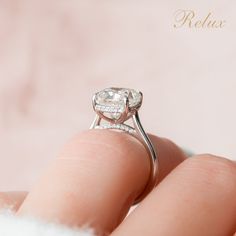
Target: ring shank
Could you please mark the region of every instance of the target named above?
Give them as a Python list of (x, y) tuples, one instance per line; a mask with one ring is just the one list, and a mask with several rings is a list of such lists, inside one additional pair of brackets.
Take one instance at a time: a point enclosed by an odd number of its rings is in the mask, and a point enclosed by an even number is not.
[(150, 139), (144, 130), (141, 124), (138, 112), (137, 112), (132, 116), (135, 129), (138, 135), (137, 134), (137, 139), (143, 144), (147, 151), (149, 155), (150, 167), (150, 172), (149, 179), (144, 189), (141, 193), (135, 200), (133, 204), (134, 205), (138, 204), (141, 201), (145, 198), (150, 191), (154, 188), (157, 181), (158, 170), (159, 168), (159, 163), (157, 153)]
[[(139, 140), (144, 146), (148, 153), (150, 164), (150, 173), (148, 181), (144, 189), (141, 193), (135, 200), (133, 204), (134, 205), (138, 204), (139, 202), (145, 198), (150, 191), (154, 188), (157, 181), (158, 167), (159, 169), (158, 157), (155, 149), (150, 139), (144, 130), (141, 124), (138, 112), (137, 110), (132, 116), (133, 125), (134, 125), (135, 134), (131, 133), (130, 134)], [(101, 117), (100, 116), (96, 114), (96, 116), (90, 128), (90, 129), (94, 129), (98, 127), (102, 127), (102, 126), (99, 126), (101, 121)], [(109, 129), (109, 126), (105, 127), (102, 128), (106, 128)]]

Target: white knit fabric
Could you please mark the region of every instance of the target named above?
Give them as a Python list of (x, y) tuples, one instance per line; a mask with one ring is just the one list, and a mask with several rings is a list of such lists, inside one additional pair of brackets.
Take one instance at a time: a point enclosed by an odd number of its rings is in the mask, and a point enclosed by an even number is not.
[(15, 216), (12, 213), (8, 212), (4, 212), (0, 213), (0, 236), (94, 236), (94, 234), (92, 230), (87, 228), (73, 229), (64, 226), (51, 223), (46, 223), (32, 218), (28, 218)]

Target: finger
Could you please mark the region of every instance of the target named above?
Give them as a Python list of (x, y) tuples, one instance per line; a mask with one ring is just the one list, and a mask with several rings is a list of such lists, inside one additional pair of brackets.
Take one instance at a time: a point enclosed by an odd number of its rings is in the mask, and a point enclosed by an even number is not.
[(158, 174), (157, 183), (164, 179), (165, 176), (170, 173), (171, 170), (173, 169), (187, 158), (187, 157), (181, 148), (180, 148), (174, 143), (170, 140), (166, 138), (161, 138), (150, 134), (149, 136), (157, 152), (160, 168), (159, 167)]
[(14, 211), (18, 210), (18, 209), (24, 200), (27, 194), (27, 192), (0, 192), (0, 209), (10, 209)]
[(235, 199), (236, 191), (236, 167), (235, 163), (226, 159), (208, 155), (201, 155), (201, 156), (190, 158), (177, 167), (132, 213), (115, 231), (112, 236), (134, 235), (137, 236), (145, 235), (152, 236), (156, 235), (195, 236), (224, 236), (233, 235), (236, 229), (236, 203)]
[[(149, 175), (149, 162), (148, 155), (143, 145), (135, 138), (125, 133), (103, 130), (91, 130), (81, 134), (75, 138), (69, 143), (56, 161), (52, 165), (29, 195), (20, 209), (19, 214), (29, 214), (49, 220), (55, 220), (67, 225), (80, 225), (88, 223), (96, 229), (98, 233), (110, 232), (117, 226), (127, 213), (134, 200), (143, 190), (147, 182)], [(183, 160), (184, 155), (175, 144), (166, 140), (152, 136), (154, 142), (159, 151), (161, 162), (161, 179), (176, 165)]]

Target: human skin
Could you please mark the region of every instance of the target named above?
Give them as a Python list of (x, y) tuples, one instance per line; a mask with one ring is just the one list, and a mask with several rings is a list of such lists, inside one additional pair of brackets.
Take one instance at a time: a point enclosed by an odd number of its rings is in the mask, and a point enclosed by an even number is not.
[(63, 149), (56, 160), (51, 163), (40, 179), (29, 193), (22, 193), (10, 192), (0, 194), (0, 206), (15, 204), (16, 215), (29, 215), (52, 222), (58, 222), (70, 226), (79, 226), (87, 224), (93, 227), (98, 235), (106, 235), (111, 233), (112, 236), (131, 235), (139, 236), (144, 235), (206, 236), (224, 236), (233, 235), (236, 228), (236, 203), (235, 199), (236, 189), (236, 167), (234, 162), (224, 158), (208, 154), (199, 155), (187, 159), (179, 147), (169, 140), (151, 135), (150, 136), (158, 152), (160, 161), (160, 171), (156, 187), (135, 209), (128, 217), (124, 219), (134, 200), (142, 191), (147, 181), (149, 173), (149, 163), (147, 153), (141, 143), (128, 134), (105, 130), (90, 130), (82, 133), (73, 138)]

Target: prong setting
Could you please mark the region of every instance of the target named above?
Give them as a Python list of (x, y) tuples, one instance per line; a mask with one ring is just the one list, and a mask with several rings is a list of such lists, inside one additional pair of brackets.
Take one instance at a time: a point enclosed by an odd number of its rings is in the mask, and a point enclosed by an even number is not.
[(136, 111), (140, 108), (142, 101), (142, 93), (138, 91), (132, 89), (120, 88), (108, 88), (96, 93), (93, 97), (93, 108), (98, 115), (102, 118), (110, 122), (115, 124), (124, 122), (126, 120)]

